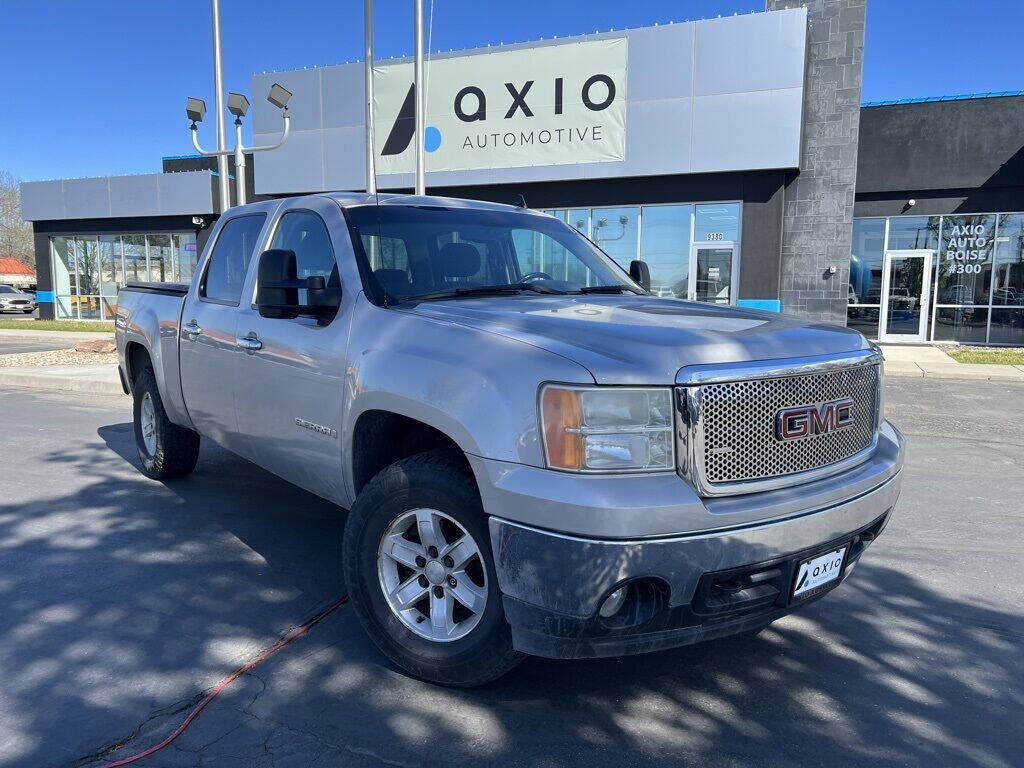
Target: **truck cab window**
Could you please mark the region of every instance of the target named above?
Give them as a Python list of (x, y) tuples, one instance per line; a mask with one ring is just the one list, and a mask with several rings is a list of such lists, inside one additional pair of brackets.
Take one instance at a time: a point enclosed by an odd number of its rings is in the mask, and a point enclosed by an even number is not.
[(259, 235), (265, 220), (265, 214), (240, 216), (229, 221), (223, 226), (214, 246), (205, 275), (199, 289), (200, 296), (212, 300), (237, 303), (240, 297), (247, 270), (256, 247)]
[[(282, 218), (270, 248), (290, 250), (296, 254), (297, 277), (302, 280), (311, 276), (323, 276), (328, 287), (336, 287), (341, 285), (336, 262), (328, 231), (322, 219), (311, 211), (301, 210), (286, 213)], [(306, 303), (306, 290), (299, 290), (299, 303)]]

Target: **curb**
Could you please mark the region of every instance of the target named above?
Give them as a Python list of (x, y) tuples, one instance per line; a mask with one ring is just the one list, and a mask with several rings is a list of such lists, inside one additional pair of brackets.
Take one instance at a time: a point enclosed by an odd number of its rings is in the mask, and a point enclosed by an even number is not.
[(959, 370), (951, 371), (925, 371), (918, 368), (914, 369), (908, 368), (894, 369), (887, 364), (884, 372), (886, 378), (917, 378), (966, 381), (977, 380), (1002, 381), (1024, 383), (1024, 377), (1018, 372), (1013, 373), (964, 371)]
[(109, 332), (84, 332), (50, 331), (11, 329), (0, 329), (0, 340), (7, 339), (14, 339), (30, 341), (66, 341), (70, 342), (113, 339), (114, 335), (113, 331)]
[(2, 369), (0, 373), (0, 387), (28, 388), (41, 390), (74, 392), (92, 394), (125, 395), (118, 380), (112, 380), (48, 375), (29, 372), (22, 372), (15, 369)]

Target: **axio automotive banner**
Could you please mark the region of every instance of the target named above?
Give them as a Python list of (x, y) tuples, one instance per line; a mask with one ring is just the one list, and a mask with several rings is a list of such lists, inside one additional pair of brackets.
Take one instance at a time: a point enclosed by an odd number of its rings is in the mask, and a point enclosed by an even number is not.
[[(426, 127), (424, 144), (427, 170), (464, 170), (614, 161), (625, 159), (627, 39), (619, 38), (431, 60), (426, 68)], [(413, 172), (414, 97), (412, 83), (412, 63), (375, 67), (375, 138), (378, 174)]]

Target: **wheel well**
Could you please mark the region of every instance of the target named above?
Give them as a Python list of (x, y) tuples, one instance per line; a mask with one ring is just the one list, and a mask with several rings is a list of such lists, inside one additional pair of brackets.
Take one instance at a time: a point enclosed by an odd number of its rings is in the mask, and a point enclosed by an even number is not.
[(148, 366), (152, 366), (150, 355), (143, 345), (136, 342), (130, 342), (126, 349), (126, 356), (127, 368), (126, 375), (130, 386), (134, 386), (135, 379), (139, 372)]
[(442, 450), (450, 453), (453, 460), (461, 464), (471, 479), (473, 474), (465, 455), (454, 440), (439, 430), (420, 421), (387, 411), (373, 410), (361, 414), (355, 426), (352, 446), (354, 487), (357, 494), (377, 473), (399, 460), (429, 450)]

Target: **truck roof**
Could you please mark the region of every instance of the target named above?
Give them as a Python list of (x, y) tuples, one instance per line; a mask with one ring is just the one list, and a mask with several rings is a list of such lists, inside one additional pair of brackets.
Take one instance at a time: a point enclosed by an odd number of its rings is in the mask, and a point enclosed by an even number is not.
[(534, 213), (538, 212), (512, 205), (460, 198), (426, 195), (421, 196), (395, 193), (380, 193), (375, 196), (362, 192), (335, 191), (305, 195), (299, 195), (251, 203), (241, 207), (249, 211), (270, 210), (285, 202), (314, 197), (329, 197), (345, 208), (377, 204), (382, 205), (431, 206), (449, 208), (460, 208), (502, 211), (524, 211)]

